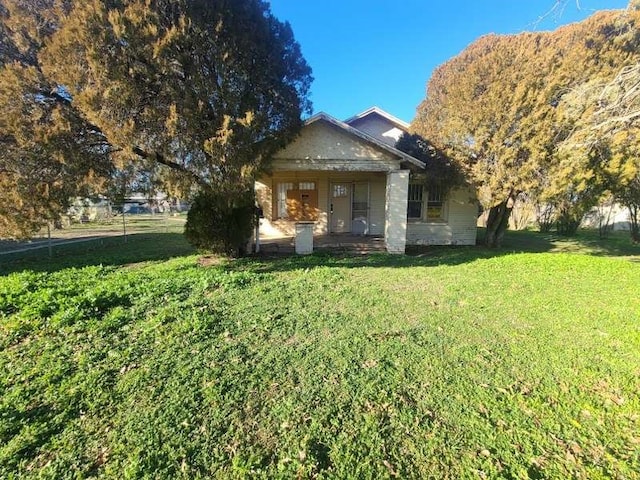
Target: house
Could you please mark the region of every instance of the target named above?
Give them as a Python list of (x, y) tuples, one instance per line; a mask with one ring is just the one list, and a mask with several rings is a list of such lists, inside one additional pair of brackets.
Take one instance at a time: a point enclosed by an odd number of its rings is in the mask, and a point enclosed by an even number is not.
[(270, 172), (256, 182), (256, 196), (264, 215), (260, 235), (294, 236), (296, 222), (312, 221), (314, 235), (345, 234), (383, 237), (387, 251), (394, 253), (405, 253), (405, 245), (474, 245), (476, 240), (477, 199), (469, 188), (454, 189), (444, 197), (437, 192), (429, 192), (420, 180), (426, 174), (423, 162), (398, 150), (394, 146), (399, 137), (408, 130), (409, 125), (378, 108), (374, 107), (345, 121), (340, 121), (325, 113), (320, 113), (308, 119), (298, 137), (274, 156)]

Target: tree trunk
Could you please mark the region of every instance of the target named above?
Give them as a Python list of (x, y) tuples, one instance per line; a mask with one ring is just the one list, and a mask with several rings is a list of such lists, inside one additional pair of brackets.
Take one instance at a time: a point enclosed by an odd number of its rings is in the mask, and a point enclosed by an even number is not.
[(507, 207), (509, 200), (505, 200), (505, 201), (495, 206), (491, 207), (488, 217), (487, 222), (485, 240), (485, 246), (492, 248), (497, 248), (501, 246), (503, 238), (508, 226), (509, 217), (513, 207)]
[(640, 243), (640, 208), (636, 205), (629, 205), (628, 207), (629, 211), (630, 229), (631, 238), (634, 243)]

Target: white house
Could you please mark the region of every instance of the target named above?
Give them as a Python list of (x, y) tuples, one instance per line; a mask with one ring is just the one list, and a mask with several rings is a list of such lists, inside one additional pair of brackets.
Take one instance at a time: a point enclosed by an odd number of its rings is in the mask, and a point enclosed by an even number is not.
[(321, 112), (307, 120), (298, 137), (274, 156), (270, 174), (262, 177), (256, 183), (257, 198), (265, 216), (261, 228), (266, 234), (294, 235), (296, 221), (314, 221), (314, 235), (341, 234), (383, 236), (387, 250), (393, 253), (404, 253), (406, 245), (474, 245), (476, 240), (477, 199), (469, 188), (454, 189), (445, 197), (439, 196), (438, 192), (429, 192), (418, 179), (425, 174), (425, 163), (394, 148), (397, 139), (408, 129), (408, 124), (375, 107), (343, 122)]

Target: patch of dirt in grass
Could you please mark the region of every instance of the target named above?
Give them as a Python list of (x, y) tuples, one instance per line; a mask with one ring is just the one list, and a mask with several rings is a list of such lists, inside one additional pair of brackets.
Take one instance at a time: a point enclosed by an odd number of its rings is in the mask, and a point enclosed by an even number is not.
[(199, 266), (204, 267), (210, 267), (224, 265), (227, 261), (227, 259), (223, 257), (215, 255), (206, 255), (199, 257), (197, 262)]
[(148, 263), (150, 262), (144, 261), (142, 262), (127, 263), (120, 266), (123, 269), (132, 270), (139, 269), (150, 264)]

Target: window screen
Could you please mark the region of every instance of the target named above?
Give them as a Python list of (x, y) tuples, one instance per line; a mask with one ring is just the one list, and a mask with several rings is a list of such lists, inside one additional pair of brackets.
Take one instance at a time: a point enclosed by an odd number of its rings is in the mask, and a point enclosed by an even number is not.
[(422, 216), (423, 194), (423, 185), (419, 184), (409, 184), (408, 195), (407, 218), (414, 219), (420, 219)]

